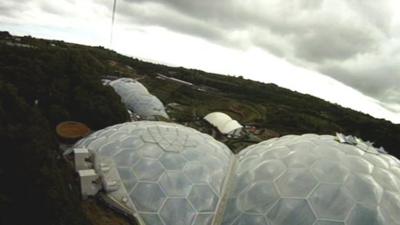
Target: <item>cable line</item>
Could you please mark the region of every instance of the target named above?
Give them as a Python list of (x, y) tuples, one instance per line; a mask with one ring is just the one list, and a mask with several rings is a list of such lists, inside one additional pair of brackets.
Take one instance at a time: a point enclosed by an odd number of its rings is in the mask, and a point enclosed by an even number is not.
[(115, 19), (115, 14), (116, 10), (117, 0), (114, 0), (112, 12), (112, 20), (111, 25), (110, 40), (109, 46), (110, 50), (112, 48), (113, 32), (114, 25)]

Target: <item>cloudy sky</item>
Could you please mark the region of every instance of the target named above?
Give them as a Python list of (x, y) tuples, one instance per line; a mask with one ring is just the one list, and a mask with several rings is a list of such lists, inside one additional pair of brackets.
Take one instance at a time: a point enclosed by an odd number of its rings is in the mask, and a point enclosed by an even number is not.
[(111, 12), (113, 0), (59, 0), (55, 1), (43, 0), (1, 0), (0, 5), (0, 30), (7, 30), (15, 34), (57, 39), (86, 44), (110, 47), (124, 54), (155, 62), (201, 69), (206, 71), (234, 75), (241, 75), (248, 78), (265, 82), (272, 82), (287, 88), (314, 95), (335, 103), (382, 118), (400, 124), (400, 14), (395, 12), (400, 9), (400, 1), (396, 0), (211, 0), (117, 0), (117, 12), (112, 43), (110, 46), (110, 34)]

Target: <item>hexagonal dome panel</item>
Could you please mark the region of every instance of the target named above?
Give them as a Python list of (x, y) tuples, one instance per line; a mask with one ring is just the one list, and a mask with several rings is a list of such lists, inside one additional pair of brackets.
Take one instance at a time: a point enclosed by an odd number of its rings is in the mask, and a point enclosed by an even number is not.
[(169, 171), (165, 173), (164, 173), (161, 178), (159, 182), (164, 191), (169, 195), (167, 196), (187, 196), (191, 188), (192, 184), (184, 174), (183, 172), (179, 171), (174, 172), (170, 171)]
[(267, 215), (267, 218), (271, 220), (272, 224), (287, 225), (309, 225), (313, 224), (316, 218), (309, 205), (306, 200), (296, 199), (288, 199), (282, 198), (271, 210)]
[(186, 159), (182, 156), (180, 154), (172, 153), (164, 153), (162, 157), (161, 156), (160, 161), (167, 170), (182, 170), (186, 162)]
[(214, 192), (209, 186), (210, 185), (194, 185), (191, 190), (188, 198), (189, 200), (192, 204), (195, 209), (199, 212), (212, 212), (216, 209), (217, 203), (219, 199), (217, 195)]
[(382, 201), (380, 205), (380, 209), (384, 218), (394, 224), (399, 223), (400, 223), (400, 194), (396, 194), (392, 192), (385, 192), (383, 196)]
[(154, 214), (156, 213), (152, 214), (141, 214), (142, 219), (143, 219), (146, 224), (157, 225), (164, 225), (164, 224), (161, 220), (161, 219), (158, 214)]
[(390, 172), (388, 170), (377, 167), (374, 170), (372, 175), (376, 182), (383, 188), (388, 191), (397, 192), (399, 192), (400, 190), (400, 183), (395, 181), (397, 180), (394, 175)]
[(268, 223), (265, 217), (261, 215), (255, 215), (243, 214), (232, 224), (237, 225), (268, 225)]
[(164, 152), (163, 149), (156, 145), (148, 143), (146, 143), (140, 148), (141, 156), (144, 157), (154, 159), (159, 159)]
[(164, 193), (161, 189), (159, 185), (154, 183), (139, 183), (131, 193), (130, 195), (132, 200), (139, 211), (146, 212), (157, 212), (166, 197)]
[(378, 208), (373, 206), (370, 206), (360, 205), (359, 204), (354, 207), (346, 224), (351, 225), (359, 225), (363, 224), (374, 225), (386, 225), (385, 219)]
[(374, 180), (372, 176), (361, 174), (351, 174), (345, 184), (345, 186), (349, 191), (350, 192), (352, 197), (357, 201), (361, 203), (372, 205), (376, 205), (380, 202), (383, 191), (382, 187)]
[(139, 162), (133, 167), (133, 171), (136, 176), (139, 180), (148, 181), (157, 181), (160, 177), (164, 171), (164, 169), (161, 164), (158, 160), (143, 158), (139, 160)]
[(213, 220), (214, 216), (213, 214), (198, 214), (195, 221), (193, 225), (211, 225)]
[(309, 199), (313, 208), (315, 211), (318, 218), (322, 218), (327, 219), (344, 221), (346, 218), (349, 212), (352, 208), (354, 204), (353, 200), (349, 193), (340, 185), (328, 184), (320, 184), (317, 188), (311, 195)]
[(116, 164), (120, 167), (133, 167), (139, 160), (139, 153), (131, 150), (132, 149), (126, 148), (124, 148), (115, 155), (114, 156), (114, 160)]
[(190, 163), (186, 164), (183, 170), (186, 176), (194, 183), (206, 183), (209, 179), (210, 173), (209, 169), (200, 163)]
[(165, 224), (172, 225), (188, 225), (192, 224), (195, 219), (196, 215), (196, 212), (187, 200), (188, 199), (182, 198), (171, 198), (166, 201), (163, 207), (160, 212), (160, 215)]
[(238, 200), (239, 208), (244, 212), (249, 213), (253, 213), (262, 214), (266, 213), (279, 198), (279, 195), (275, 189), (274, 185), (270, 182), (258, 182), (253, 184), (252, 184), (239, 195)]
[(255, 179), (259, 180), (272, 181), (279, 177), (281, 175), (286, 171), (286, 167), (284, 163), (282, 161), (278, 160), (267, 160), (269, 161), (265, 161), (260, 164), (254, 169), (254, 173)]
[(291, 168), (276, 181), (277, 186), (279, 191), (283, 196), (292, 197), (307, 197), (309, 194), (318, 183), (316, 179), (312, 175), (311, 171), (307, 169), (301, 168)]
[(332, 183), (337, 183), (341, 184), (345, 181), (349, 174), (349, 170), (345, 167), (339, 162), (333, 161), (326, 158), (322, 158), (316, 162), (312, 166), (311, 170), (315, 177), (317, 177), (317, 178), (319, 182)]
[(370, 174), (372, 171), (374, 167), (374, 165), (366, 160), (362, 157), (352, 155), (348, 155), (344, 161), (344, 165), (346, 165), (349, 170), (353, 172), (360, 173)]

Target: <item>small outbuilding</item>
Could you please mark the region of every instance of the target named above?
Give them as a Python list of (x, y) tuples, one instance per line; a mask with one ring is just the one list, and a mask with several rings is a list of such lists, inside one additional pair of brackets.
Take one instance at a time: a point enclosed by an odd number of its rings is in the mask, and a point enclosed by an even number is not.
[(224, 113), (220, 112), (214, 112), (205, 116), (204, 119), (205, 120), (212, 125), (218, 129), (220, 133), (227, 135), (239, 136), (241, 132), (243, 126), (237, 121), (233, 119), (228, 115)]

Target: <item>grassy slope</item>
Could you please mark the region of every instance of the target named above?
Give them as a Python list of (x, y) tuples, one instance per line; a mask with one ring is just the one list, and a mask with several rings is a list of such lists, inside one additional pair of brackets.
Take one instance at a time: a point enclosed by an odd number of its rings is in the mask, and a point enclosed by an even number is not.
[[(177, 102), (187, 106), (187, 110), (182, 111), (184, 120), (191, 120), (195, 116), (203, 116), (207, 113), (216, 110), (224, 111), (235, 118), (239, 119), (243, 123), (255, 124), (278, 132), (282, 135), (289, 134), (315, 133), (320, 134), (333, 134), (337, 132), (354, 135), (376, 143), (376, 146), (383, 146), (392, 154), (400, 157), (400, 126), (383, 119), (377, 119), (369, 115), (325, 101), (316, 97), (282, 88), (274, 84), (267, 84), (237, 77), (223, 75), (179, 67), (171, 67), (163, 65), (145, 62), (137, 59), (121, 55), (115, 52), (100, 47), (96, 48), (74, 45), (77, 49), (84, 49), (92, 54), (98, 60), (107, 64), (107, 68), (110, 73), (117, 76), (139, 76), (152, 92), (166, 103)], [(158, 73), (188, 81), (201, 86), (203, 85), (214, 88), (204, 93), (174, 82), (160, 80), (156, 78)], [(241, 118), (231, 110), (232, 107), (242, 109), (245, 117)], [(130, 66), (135, 71), (130, 71), (126, 66)], [(117, 64), (109, 64), (110, 60)]]
[[(289, 134), (315, 133), (320, 134), (333, 134), (337, 132), (354, 135), (376, 143), (376, 146), (383, 146), (391, 153), (399, 157), (400, 153), (400, 125), (393, 124), (386, 120), (373, 118), (372, 116), (333, 104), (318, 98), (279, 87), (273, 84), (266, 84), (240, 78), (207, 73), (202, 71), (180, 68), (175, 68), (144, 62), (113, 53), (108, 59), (116, 61), (121, 66), (112, 66), (113, 73), (117, 75), (128, 76), (135, 74), (117, 69), (128, 65), (134, 68), (136, 73), (146, 77), (141, 81), (157, 96), (165, 103), (176, 102), (182, 104), (185, 108), (177, 118), (183, 121), (190, 121), (203, 116), (212, 111), (224, 111), (244, 124), (251, 124), (276, 131), (282, 135)], [(161, 80), (156, 78), (156, 73), (160, 73), (192, 82), (197, 85), (205, 85), (213, 88), (205, 93), (175, 82)], [(93, 49), (93, 51), (108, 52), (105, 50)]]

